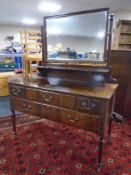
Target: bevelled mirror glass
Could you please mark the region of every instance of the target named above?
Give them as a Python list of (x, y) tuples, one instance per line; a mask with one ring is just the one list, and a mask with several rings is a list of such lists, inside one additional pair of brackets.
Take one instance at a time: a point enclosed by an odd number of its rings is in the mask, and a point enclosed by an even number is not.
[(46, 17), (44, 21), (45, 21), (46, 31), (46, 50), (47, 54), (46, 57), (48, 62), (52, 61), (55, 62), (66, 62), (70, 61), (77, 62), (90, 62), (105, 63), (106, 61), (106, 55), (107, 37), (108, 19), (109, 13), (108, 9), (104, 9), (104, 10), (82, 12), (78, 12), (65, 15), (62, 15), (50, 17)]

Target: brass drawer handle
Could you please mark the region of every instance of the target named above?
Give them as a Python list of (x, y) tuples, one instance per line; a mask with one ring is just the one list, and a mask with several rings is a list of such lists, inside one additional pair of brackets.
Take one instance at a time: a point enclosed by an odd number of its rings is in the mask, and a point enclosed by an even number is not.
[(68, 121), (74, 122), (74, 123), (79, 121), (79, 118), (78, 117), (74, 118), (72, 118), (69, 114), (65, 117), (68, 119), (70, 120)]
[(19, 89), (12, 89), (12, 93), (13, 95), (17, 95), (22, 91)]
[(83, 107), (85, 110), (89, 110), (93, 108), (87, 106), (83, 106)]
[(13, 95), (18, 95), (18, 93), (17, 92), (13, 92)]
[(27, 111), (31, 109), (31, 105), (24, 104), (25, 110)]
[(91, 106), (87, 106), (89, 105), (85, 102), (82, 102), (82, 105), (83, 109), (88, 110), (89, 110), (95, 107), (95, 104), (91, 104)]
[(52, 100), (53, 96), (46, 97), (48, 96), (44, 95), (43, 94), (44, 101), (49, 102)]

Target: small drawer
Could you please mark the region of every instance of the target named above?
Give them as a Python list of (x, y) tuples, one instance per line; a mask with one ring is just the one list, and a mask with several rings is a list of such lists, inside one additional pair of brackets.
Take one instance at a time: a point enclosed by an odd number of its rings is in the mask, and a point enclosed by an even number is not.
[(78, 97), (77, 100), (77, 110), (82, 112), (86, 112), (96, 114), (100, 114), (104, 113), (105, 109), (105, 105), (104, 101), (97, 100), (95, 99), (80, 97)]
[(11, 107), (15, 109), (17, 112), (17, 110), (21, 112), (28, 113), (26, 114), (38, 115), (39, 117), (41, 110), (40, 105), (36, 103), (31, 102), (27, 100), (22, 99), (13, 97), (11, 97)]
[(38, 90), (27, 88), (25, 90), (25, 97), (30, 100), (37, 101), (41, 103), (54, 105), (57, 106), (67, 107), (72, 109), (75, 108), (75, 97), (71, 95), (62, 94), (53, 92)]
[(12, 86), (9, 86), (10, 95), (14, 96), (23, 97), (24, 97), (24, 87), (19, 86), (15, 86), (11, 85)]
[(62, 110), (64, 109), (60, 110), (59, 115), (58, 113), (59, 119), (59, 121), (62, 123), (73, 126), (77, 128), (79, 128), (95, 132), (96, 133), (100, 132), (99, 131), (99, 124), (100, 118), (96, 116), (87, 114), (80, 113), (75, 111), (69, 110)]

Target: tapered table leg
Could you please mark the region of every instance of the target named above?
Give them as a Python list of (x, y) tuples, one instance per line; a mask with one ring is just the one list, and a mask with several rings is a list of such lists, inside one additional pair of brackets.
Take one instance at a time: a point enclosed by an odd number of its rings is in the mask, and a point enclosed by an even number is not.
[(99, 146), (98, 157), (98, 164), (97, 171), (100, 172), (102, 165), (102, 161), (101, 163), (102, 157), (103, 143), (104, 142), (103, 137), (104, 136), (100, 136), (99, 142)]
[(108, 135), (108, 142), (110, 142), (110, 138), (112, 125), (113, 117), (111, 115), (111, 118), (109, 122)]
[(12, 122), (14, 135), (16, 136), (16, 117), (15, 110), (12, 110)]

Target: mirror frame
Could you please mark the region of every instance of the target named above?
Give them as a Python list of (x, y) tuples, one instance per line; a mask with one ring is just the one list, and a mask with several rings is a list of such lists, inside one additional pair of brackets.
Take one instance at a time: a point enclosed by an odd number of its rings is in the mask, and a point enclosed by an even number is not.
[[(86, 64), (84, 65), (92, 64), (96, 64), (100, 65), (98, 64), (104, 65), (108, 63), (108, 52), (110, 52), (108, 47), (109, 43), (108, 44), (109, 40), (109, 23), (110, 9), (108, 8), (99, 8), (101, 9), (96, 9), (85, 11), (81, 11), (75, 12), (64, 14), (59, 15), (49, 16), (44, 17), (44, 26), (42, 28), (42, 55), (43, 65), (53, 63), (65, 64), (72, 63), (72, 65), (76, 65), (76, 63), (81, 64)], [(73, 60), (69, 61), (68, 59), (68, 61), (64, 60), (48, 60), (48, 56), (47, 43), (47, 19), (63, 18), (64, 17), (80, 15), (87, 14), (95, 13), (99, 13), (100, 12), (107, 12), (106, 22), (105, 33), (103, 49), (104, 51), (103, 57), (103, 61), (89, 61), (85, 60), (87, 61)]]

